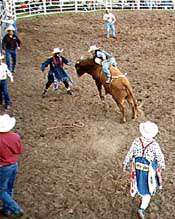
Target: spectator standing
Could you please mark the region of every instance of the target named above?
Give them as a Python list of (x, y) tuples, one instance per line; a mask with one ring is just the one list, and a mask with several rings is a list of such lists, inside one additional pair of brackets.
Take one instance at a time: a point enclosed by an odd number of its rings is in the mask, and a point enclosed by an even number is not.
[(13, 81), (13, 76), (11, 72), (9, 70), (6, 64), (1, 61), (4, 59), (4, 56), (0, 54), (0, 104), (3, 104), (3, 99), (4, 97), (5, 107), (7, 109), (9, 109), (11, 105), (11, 101), (8, 93), (8, 85), (7, 78), (8, 76), (11, 80), (12, 83)]
[(109, 38), (110, 36), (110, 30), (112, 33), (112, 37), (115, 38), (116, 38), (116, 33), (115, 24), (116, 20), (115, 16), (111, 13), (110, 14), (109, 10), (106, 10), (106, 12), (103, 17), (103, 19), (105, 22), (106, 37)]
[(21, 207), (19, 205), (13, 198), (13, 188), (17, 173), (18, 169), (18, 164), (19, 156), (23, 151), (24, 149), (20, 139), (19, 135), (11, 131), (14, 128), (16, 121), (14, 117), (10, 117), (10, 116), (6, 114), (0, 116), (0, 200), (2, 201), (3, 205), (1, 212), (4, 216), (10, 216), (10, 218), (19, 218), (23, 216), (23, 211)]
[[(6, 30), (7, 33), (4, 37), (2, 41), (2, 47), (4, 54), (5, 52), (6, 58), (6, 63), (10, 71), (13, 73), (15, 72), (16, 63), (17, 55), (17, 49), (20, 49), (21, 43), (21, 42), (14, 32), (15, 30), (15, 29), (11, 24)], [(11, 57), (12, 59), (12, 64), (11, 61)]]

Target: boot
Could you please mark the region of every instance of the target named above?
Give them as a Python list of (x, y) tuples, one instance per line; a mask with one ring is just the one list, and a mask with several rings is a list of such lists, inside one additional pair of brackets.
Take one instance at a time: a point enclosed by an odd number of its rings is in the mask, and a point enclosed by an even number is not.
[(68, 87), (67, 90), (67, 94), (72, 95), (72, 93), (70, 89), (70, 87)]
[(42, 97), (43, 99), (46, 95), (47, 91), (47, 89), (44, 89), (43, 94), (42, 92)]
[(22, 218), (24, 214), (23, 210), (22, 212), (21, 210), (20, 212), (15, 214), (11, 214), (11, 218), (14, 219)]
[(137, 213), (138, 213), (139, 219), (144, 219), (145, 218), (144, 215), (144, 210), (143, 209), (139, 209)]
[(67, 90), (67, 94), (72, 95), (72, 91), (71, 90)]

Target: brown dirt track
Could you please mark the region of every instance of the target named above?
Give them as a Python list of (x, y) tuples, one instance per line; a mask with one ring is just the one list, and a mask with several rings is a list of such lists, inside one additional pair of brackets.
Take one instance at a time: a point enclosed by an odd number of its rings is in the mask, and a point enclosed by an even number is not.
[[(175, 134), (174, 130), (175, 102), (174, 90), (175, 86), (174, 61), (175, 46), (172, 39), (175, 35), (175, 16), (173, 11), (124, 11), (126, 12), (115, 12), (121, 24), (120, 43), (112, 39), (108, 41), (103, 38), (103, 26), (100, 20), (102, 13), (92, 14), (64, 15), (34, 18), (18, 21), (20, 36), (24, 44), (19, 54), (19, 61), (17, 71), (15, 75), (15, 84), (10, 86), (13, 103), (13, 113), (17, 119), (16, 129), (21, 133), (26, 149), (20, 163), (20, 171), (16, 186), (16, 198), (22, 205), (29, 219), (136, 219), (136, 210), (139, 203), (137, 199), (132, 202), (129, 193), (129, 186), (128, 175), (122, 172), (122, 162), (132, 141), (138, 134), (138, 122), (148, 119), (155, 121), (160, 127), (159, 141), (165, 154), (167, 167), (164, 176), (164, 189), (152, 199), (151, 205), (146, 214), (146, 218), (153, 219), (175, 219), (175, 173), (174, 169), (175, 161)], [(65, 55), (75, 62), (81, 55), (85, 55), (89, 46), (97, 42), (116, 56), (120, 67), (123, 72), (128, 72), (128, 77), (133, 86), (135, 95), (139, 101), (143, 103), (145, 117), (135, 121), (131, 120), (131, 112), (128, 113), (128, 121), (125, 125), (120, 123), (121, 114), (110, 97), (106, 98), (110, 109), (106, 112), (100, 100), (93, 80), (87, 75), (78, 80), (74, 67), (67, 67), (74, 81), (74, 96), (68, 96), (62, 87), (60, 92), (50, 91), (45, 99), (40, 98), (44, 83), (43, 77), (39, 69), (40, 63), (48, 57), (53, 47), (60, 46), (65, 49)], [(85, 126), (81, 128), (75, 126), (66, 128), (64, 125), (74, 124), (81, 121)], [(60, 125), (57, 129), (47, 130), (49, 127)]]

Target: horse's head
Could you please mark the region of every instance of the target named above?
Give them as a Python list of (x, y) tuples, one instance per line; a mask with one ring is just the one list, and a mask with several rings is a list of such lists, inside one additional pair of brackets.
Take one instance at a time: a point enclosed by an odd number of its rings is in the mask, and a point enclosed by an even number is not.
[(75, 65), (76, 70), (77, 72), (77, 74), (80, 78), (83, 74), (87, 73), (91, 74), (91, 73), (93, 69), (95, 64), (92, 58), (88, 58), (84, 59), (82, 58), (78, 60), (77, 61)]

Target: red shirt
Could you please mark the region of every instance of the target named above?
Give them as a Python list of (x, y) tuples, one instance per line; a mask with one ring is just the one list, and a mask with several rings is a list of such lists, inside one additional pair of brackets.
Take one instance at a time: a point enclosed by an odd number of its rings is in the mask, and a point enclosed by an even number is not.
[(0, 133), (0, 167), (2, 166), (11, 165), (9, 164), (14, 164), (18, 161), (19, 157), (19, 155), (23, 152), (24, 148), (21, 142), (20, 137), (19, 135), (13, 132), (8, 132), (4, 133)]

